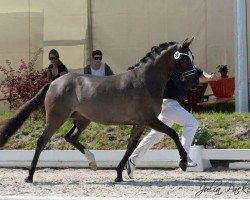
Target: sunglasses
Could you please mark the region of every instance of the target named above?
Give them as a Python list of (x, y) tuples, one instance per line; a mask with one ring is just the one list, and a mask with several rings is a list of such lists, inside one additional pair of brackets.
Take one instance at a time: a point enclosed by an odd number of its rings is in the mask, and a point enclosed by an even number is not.
[(55, 57), (51, 57), (48, 59), (52, 61), (53, 60), (57, 60), (59, 58)]
[(94, 60), (102, 60), (102, 57), (94, 57)]

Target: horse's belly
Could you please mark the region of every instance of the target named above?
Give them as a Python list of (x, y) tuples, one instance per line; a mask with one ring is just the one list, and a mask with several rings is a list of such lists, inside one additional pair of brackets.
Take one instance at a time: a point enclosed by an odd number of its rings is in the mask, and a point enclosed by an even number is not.
[(141, 110), (142, 109), (135, 109), (130, 107), (118, 106), (113, 106), (107, 105), (103, 106), (93, 105), (91, 106), (83, 106), (81, 110), (81, 114), (86, 118), (90, 120), (98, 123), (109, 124), (141, 124), (145, 115), (144, 114)]
[(138, 119), (136, 116), (137, 115), (127, 115), (123, 113), (118, 113), (108, 112), (104, 109), (98, 112), (94, 112), (88, 113), (90, 112), (85, 112), (84, 111), (83, 116), (90, 120), (98, 123), (109, 124), (128, 124), (133, 123), (139, 120)]

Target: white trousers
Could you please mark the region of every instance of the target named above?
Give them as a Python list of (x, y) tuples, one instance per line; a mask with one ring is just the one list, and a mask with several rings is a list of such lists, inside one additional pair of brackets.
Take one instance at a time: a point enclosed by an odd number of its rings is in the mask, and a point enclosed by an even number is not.
[[(188, 153), (190, 149), (194, 136), (199, 125), (198, 121), (187, 111), (175, 100), (169, 99), (163, 99), (162, 109), (160, 114), (157, 118), (170, 127), (175, 123), (180, 125), (183, 127), (182, 136), (182, 143), (183, 147), (187, 152)], [(152, 146), (160, 141), (167, 134), (160, 132), (156, 131), (152, 129), (149, 134), (145, 137), (143, 139), (130, 157), (130, 158), (135, 165), (139, 162), (144, 155)]]

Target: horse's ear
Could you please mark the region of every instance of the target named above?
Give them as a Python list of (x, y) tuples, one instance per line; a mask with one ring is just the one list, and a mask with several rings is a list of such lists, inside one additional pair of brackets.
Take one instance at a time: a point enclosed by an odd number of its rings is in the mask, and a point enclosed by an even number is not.
[(187, 43), (188, 42), (188, 38), (186, 38), (183, 42), (183, 44)]
[(189, 47), (192, 42), (193, 42), (194, 38), (194, 36), (189, 42)]
[(188, 42), (188, 38), (184, 40), (183, 45), (181, 46), (186, 47), (188, 48), (194, 39), (194, 37), (189, 41)]
[(188, 38), (186, 38), (183, 42), (182, 46), (184, 47), (188, 47), (189, 46), (188, 43)]

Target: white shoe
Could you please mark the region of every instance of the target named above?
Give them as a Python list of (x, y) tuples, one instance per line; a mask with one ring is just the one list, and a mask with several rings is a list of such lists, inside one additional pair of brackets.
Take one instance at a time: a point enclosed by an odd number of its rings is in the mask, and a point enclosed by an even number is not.
[(187, 167), (196, 167), (197, 165), (198, 164), (193, 161), (192, 160), (188, 155), (187, 160)]
[(136, 164), (132, 163), (131, 159), (128, 159), (127, 164), (126, 162), (126, 167), (127, 173), (130, 179), (134, 179), (134, 174), (133, 174), (135, 169), (135, 165)]
[[(198, 164), (193, 161), (192, 160), (188, 155), (187, 160), (187, 167), (196, 167), (197, 165)], [(181, 160), (182, 159), (179, 159), (179, 163)]]

